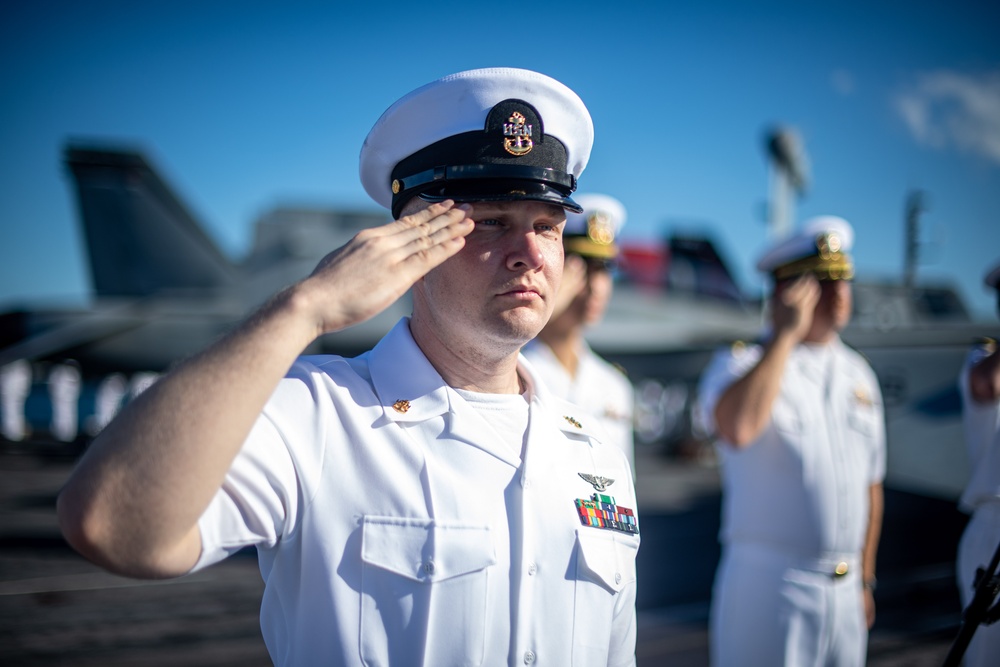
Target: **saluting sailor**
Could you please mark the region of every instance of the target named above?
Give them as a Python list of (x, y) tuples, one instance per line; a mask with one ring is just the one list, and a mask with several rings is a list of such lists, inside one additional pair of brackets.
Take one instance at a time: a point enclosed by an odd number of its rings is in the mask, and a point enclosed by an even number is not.
[(867, 632), (874, 620), (875, 560), (881, 525), (885, 463), (885, 432), (883, 406), (876, 376), (866, 361), (842, 342), (838, 333), (848, 323), (852, 306), (851, 281), (853, 229), (844, 219), (826, 215), (806, 222), (799, 231), (780, 241), (760, 259), (757, 269), (772, 276), (775, 285), (770, 302), (771, 330), (759, 345), (738, 344), (714, 356), (700, 382), (701, 419), (717, 434), (722, 465), (723, 501), (721, 540), (724, 548), (713, 591), (710, 645), (713, 665), (858, 666), (866, 662)]
[(626, 219), (626, 209), (619, 200), (604, 194), (582, 194), (573, 197), (583, 209), (582, 213), (568, 212), (563, 241), (566, 254), (563, 277), (553, 315), (537, 338), (526, 346), (523, 352), (553, 392), (578, 405), (597, 418), (608, 433), (612, 442), (625, 453), (634, 469), (633, 405), (634, 389), (623, 371), (604, 360), (593, 351), (584, 337), (586, 328), (601, 322), (613, 291), (613, 269), (620, 253), (615, 239)]
[[(962, 398), (964, 435), (970, 467), (970, 478), (960, 501), (960, 509), (972, 515), (962, 535), (956, 563), (958, 584), (963, 608), (967, 608), (974, 599), (977, 568), (987, 568), (1000, 543), (1000, 350), (995, 339), (986, 339), (971, 349), (960, 373), (959, 388)], [(982, 624), (976, 629), (964, 655), (964, 664), (968, 667), (983, 667), (995, 664), (1000, 653), (1000, 625)], [(984, 275), (984, 285), (996, 291), (998, 315), (1000, 312), (1000, 261)]]
[[(631, 471), (620, 450), (600, 440), (589, 417), (550, 394), (518, 352), (549, 318), (562, 270), (565, 210), (580, 210), (571, 195), (590, 155), (594, 127), (585, 105), (567, 86), (534, 71), (500, 68), (461, 72), (419, 88), (389, 107), (370, 132), (361, 151), (360, 172), (366, 191), (398, 220), (364, 232), (323, 259), (311, 276), (280, 293), (234, 332), (163, 378), (127, 406), (93, 443), (59, 498), (59, 517), (68, 540), (87, 557), (116, 572), (143, 577), (177, 576), (202, 568), (247, 545), (256, 545), (265, 586), (261, 612), (262, 633), (273, 661), (286, 665), (634, 665), (637, 525)], [(370, 351), (356, 358), (317, 356), (296, 358), (318, 335), (353, 325), (381, 311), (412, 287), (413, 310)]]

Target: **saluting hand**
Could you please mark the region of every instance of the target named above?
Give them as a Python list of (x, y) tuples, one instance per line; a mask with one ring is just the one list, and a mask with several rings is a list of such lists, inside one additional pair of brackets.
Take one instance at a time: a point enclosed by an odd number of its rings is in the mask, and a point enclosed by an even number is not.
[(392, 304), (418, 280), (464, 247), (466, 235), (474, 229), (474, 222), (467, 216), (472, 207), (466, 204), (457, 206), (450, 199), (426, 207), (386, 225), (361, 231), (345, 245), (326, 256), (309, 277), (299, 284), (298, 295), (305, 300), (306, 310), (314, 319), (318, 335), (343, 329), (371, 318)]
[(811, 274), (806, 274), (790, 281), (778, 284), (771, 302), (771, 314), (775, 335), (788, 335), (796, 342), (803, 340), (810, 330), (815, 309), (821, 294), (821, 290), (818, 280)]
[(562, 276), (550, 320), (554, 319), (567, 310), (576, 297), (582, 293), (587, 283), (587, 264), (583, 258), (574, 254), (569, 254), (565, 256)]

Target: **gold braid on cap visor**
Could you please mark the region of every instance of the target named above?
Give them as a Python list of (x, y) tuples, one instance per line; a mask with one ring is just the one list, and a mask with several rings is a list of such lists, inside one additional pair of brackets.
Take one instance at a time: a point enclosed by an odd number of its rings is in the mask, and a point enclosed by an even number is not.
[(594, 211), (587, 215), (586, 224), (586, 235), (580, 235), (576, 234), (564, 235), (564, 247), (567, 252), (600, 259), (615, 259), (618, 254), (618, 249), (615, 243), (615, 229), (608, 214), (602, 211)]
[(592, 257), (604, 259), (613, 259), (617, 257), (618, 253), (618, 248), (614, 243), (604, 244), (595, 242), (586, 236), (568, 236), (564, 238), (564, 248), (567, 253), (572, 253), (587, 257)]
[(851, 280), (854, 276), (854, 268), (850, 256), (841, 252), (834, 252), (822, 255), (812, 255), (778, 267), (773, 273), (775, 280), (782, 280), (809, 273), (813, 273), (820, 280)]

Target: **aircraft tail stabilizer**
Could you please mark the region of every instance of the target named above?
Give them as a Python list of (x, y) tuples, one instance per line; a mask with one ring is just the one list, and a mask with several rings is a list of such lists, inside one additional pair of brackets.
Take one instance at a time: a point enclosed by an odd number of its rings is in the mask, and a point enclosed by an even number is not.
[(64, 159), (75, 181), (80, 217), (89, 256), (94, 291), (98, 296), (117, 297), (143, 297), (165, 292), (209, 291), (233, 284), (237, 278), (237, 269), (223, 254), (183, 203), (139, 151), (69, 145), (65, 150)]

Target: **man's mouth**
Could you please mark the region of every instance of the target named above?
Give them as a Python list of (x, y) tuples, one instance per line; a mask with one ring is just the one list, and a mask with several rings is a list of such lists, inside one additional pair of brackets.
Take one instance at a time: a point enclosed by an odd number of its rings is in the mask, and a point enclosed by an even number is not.
[(527, 286), (513, 286), (499, 293), (500, 296), (509, 297), (520, 300), (533, 300), (542, 298), (540, 292), (535, 288)]

